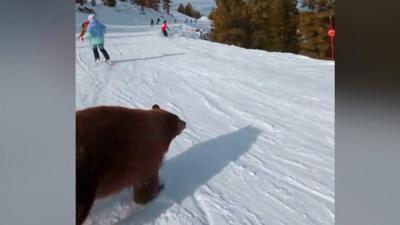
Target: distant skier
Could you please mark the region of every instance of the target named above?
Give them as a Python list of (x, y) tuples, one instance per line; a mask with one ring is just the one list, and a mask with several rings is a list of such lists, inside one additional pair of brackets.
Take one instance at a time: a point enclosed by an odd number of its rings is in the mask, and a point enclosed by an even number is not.
[(97, 19), (95, 15), (91, 13), (88, 17), (89, 24), (86, 32), (93, 50), (94, 55), (96, 64), (100, 64), (100, 58), (98, 50), (99, 48), (105, 58), (107, 63), (112, 64), (112, 63), (109, 56), (107, 52), (104, 48), (104, 35), (106, 27), (101, 23)]
[(152, 17), (150, 23), (152, 27), (154, 24), (154, 19)]
[(167, 24), (167, 22), (165, 19), (162, 25), (161, 24), (161, 29), (165, 37), (169, 36), (168, 35), (167, 29), (168, 31), (169, 29), (169, 28)]
[(90, 21), (86, 20), (82, 23), (81, 30), (79, 36), (80, 40), (82, 41), (84, 40), (84, 36), (86, 32), (87, 28), (89, 24), (89, 22)]
[(160, 20), (160, 18), (157, 18), (157, 20), (156, 24), (159, 24)]
[(175, 17), (174, 21), (175, 25), (177, 23), (177, 19)]

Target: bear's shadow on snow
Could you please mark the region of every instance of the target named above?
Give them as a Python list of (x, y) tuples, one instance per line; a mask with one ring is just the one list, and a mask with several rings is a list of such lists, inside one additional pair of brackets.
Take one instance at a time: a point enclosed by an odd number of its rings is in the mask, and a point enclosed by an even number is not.
[(188, 197), (194, 194), (197, 189), (206, 184), (216, 175), (220, 173), (231, 162), (235, 161), (249, 150), (252, 144), (256, 141), (257, 137), (261, 132), (259, 129), (248, 126), (237, 131), (223, 135), (205, 142), (197, 144), (184, 152), (169, 160), (165, 161), (164, 165), (160, 172), (160, 178), (165, 187), (158, 197), (146, 205), (133, 209), (126, 218), (122, 219), (116, 224), (121, 225), (126, 225), (143, 224), (155, 221), (161, 215), (169, 208), (175, 204), (180, 204)]
[(125, 59), (118, 60), (114, 60), (113, 63), (116, 64), (128, 62), (140, 61), (147, 60), (157, 59), (167, 57), (182, 55), (186, 54), (182, 52), (183, 53), (178, 53), (166, 54), (158, 56), (142, 58)]

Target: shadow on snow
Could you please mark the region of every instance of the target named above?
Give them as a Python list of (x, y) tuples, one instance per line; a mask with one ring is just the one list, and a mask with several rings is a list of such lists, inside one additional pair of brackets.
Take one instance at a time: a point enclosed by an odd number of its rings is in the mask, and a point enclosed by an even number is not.
[[(127, 217), (115, 223), (119, 225), (126, 225), (143, 224), (154, 221), (168, 209), (175, 204), (181, 204), (183, 200), (194, 194), (197, 189), (206, 184), (216, 175), (220, 173), (229, 163), (237, 160), (250, 149), (252, 144), (256, 141), (257, 137), (261, 132), (259, 129), (248, 126), (237, 131), (223, 135), (205, 142), (194, 145), (189, 149), (175, 157), (165, 162), (160, 174), (162, 182), (165, 183), (165, 188), (156, 199), (146, 205), (142, 206), (134, 207)], [(121, 195), (117, 196), (114, 200), (123, 201), (128, 204), (131, 198), (127, 191)]]
[(157, 59), (167, 57), (182, 55), (186, 54), (184, 53), (174, 53), (172, 54), (167, 54), (158, 56), (142, 58), (126, 59), (117, 60), (113, 60), (114, 65), (115, 64), (129, 62), (139, 61), (148, 60)]

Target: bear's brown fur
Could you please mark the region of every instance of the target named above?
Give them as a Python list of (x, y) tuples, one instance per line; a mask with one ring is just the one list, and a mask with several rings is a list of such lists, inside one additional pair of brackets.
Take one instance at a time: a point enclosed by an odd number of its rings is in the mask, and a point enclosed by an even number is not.
[(86, 218), (95, 199), (107, 196), (128, 187), (133, 186), (134, 190), (133, 200), (138, 203), (146, 203), (155, 198), (162, 188), (160, 184), (158, 175), (164, 155), (167, 151), (172, 140), (185, 129), (186, 123), (173, 114), (161, 109), (158, 105), (154, 105), (151, 110), (132, 109), (120, 107), (100, 106), (77, 111), (76, 118), (76, 225), (82, 224)]

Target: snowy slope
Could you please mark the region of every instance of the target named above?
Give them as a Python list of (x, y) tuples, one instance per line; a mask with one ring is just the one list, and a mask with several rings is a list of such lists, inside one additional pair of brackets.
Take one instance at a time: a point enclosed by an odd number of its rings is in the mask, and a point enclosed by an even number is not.
[[(173, 23), (175, 18), (178, 22), (182, 22), (187, 18), (192, 18), (180, 13), (175, 11), (171, 11), (171, 15), (167, 15), (166, 13), (162, 12), (158, 12), (154, 10), (146, 8), (144, 12), (142, 12), (140, 6), (134, 5), (128, 2), (123, 2), (117, 1), (117, 5), (113, 7), (104, 6), (101, 1), (97, 0), (97, 4), (94, 8), (89, 4), (85, 4), (85, 7), (89, 8), (94, 9), (96, 13), (102, 21), (106, 21), (110, 25), (149, 25), (152, 18), (156, 21), (158, 17), (163, 21), (165, 18), (169, 23)], [(83, 21), (87, 19), (88, 14), (85, 14), (77, 11), (75, 15), (76, 25), (78, 31)], [(84, 8), (77, 3), (76, 8)]]
[[(112, 17), (112, 8), (98, 14), (108, 26), (105, 46), (115, 64), (111, 66), (107, 64), (95, 66), (91, 49), (86, 41), (76, 41), (76, 109), (99, 105), (116, 105), (139, 108), (149, 108), (155, 103), (179, 116), (188, 123), (188, 127), (171, 145), (161, 172), (161, 180), (166, 186), (158, 198), (146, 205), (138, 205), (131, 202), (131, 190), (127, 190), (96, 202), (85, 225), (133, 225), (140, 224), (173, 225), (277, 224), (334, 224), (334, 64), (329, 61), (316, 60), (298, 55), (251, 50), (189, 38), (181, 37), (181, 33), (190, 32), (183, 24), (174, 25), (171, 37), (163, 38), (158, 27), (150, 27), (145, 19), (129, 25), (116, 16)], [(132, 13), (132, 18), (140, 17)], [(86, 16), (77, 14), (77, 18)]]

